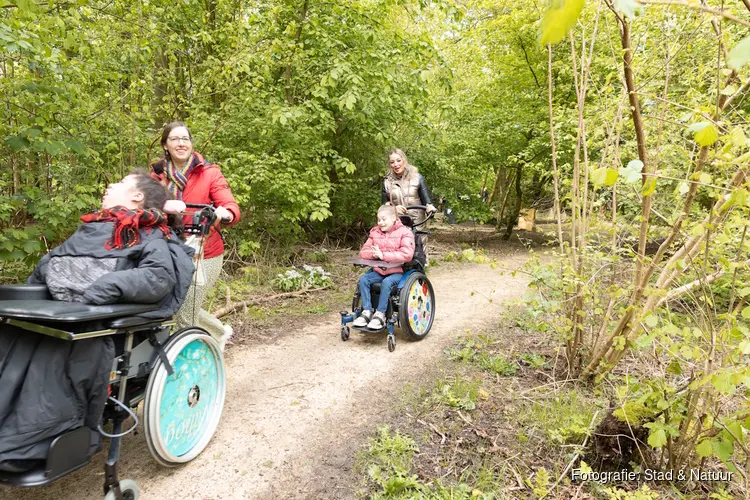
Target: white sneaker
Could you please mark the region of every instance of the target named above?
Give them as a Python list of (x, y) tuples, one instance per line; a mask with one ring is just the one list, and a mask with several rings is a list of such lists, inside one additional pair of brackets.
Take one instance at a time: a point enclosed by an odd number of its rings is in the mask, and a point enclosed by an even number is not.
[(225, 350), (226, 345), (233, 335), (233, 327), (229, 324), (223, 324), (224, 333), (219, 343), (222, 353)]
[(369, 322), (372, 318), (373, 312), (370, 310), (364, 310), (359, 317), (355, 319), (352, 325), (359, 328), (366, 327)]
[(367, 325), (368, 329), (375, 330), (380, 330), (384, 328), (386, 323), (385, 317), (384, 313), (377, 311), (373, 316), (371, 321)]

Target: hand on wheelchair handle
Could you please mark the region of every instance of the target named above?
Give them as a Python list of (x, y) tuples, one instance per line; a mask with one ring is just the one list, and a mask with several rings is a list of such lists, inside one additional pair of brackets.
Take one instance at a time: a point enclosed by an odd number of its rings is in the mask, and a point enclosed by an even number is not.
[(217, 217), (217, 222), (223, 222), (228, 223), (233, 220), (233, 214), (227, 209), (221, 206), (215, 208), (215, 213)]

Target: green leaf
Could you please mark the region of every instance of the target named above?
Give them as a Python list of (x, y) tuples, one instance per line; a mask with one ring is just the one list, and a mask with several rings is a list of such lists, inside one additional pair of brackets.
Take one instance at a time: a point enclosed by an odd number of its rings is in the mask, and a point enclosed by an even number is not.
[(4, 144), (11, 149), (15, 151), (21, 150), (29, 146), (31, 144), (26, 137), (18, 136), (10, 136), (5, 139)]
[(631, 18), (635, 17), (637, 10), (642, 6), (634, 0), (614, 0), (614, 5), (616, 9), (623, 13), (626, 17)]
[(711, 383), (715, 389), (723, 394), (732, 394), (737, 390), (731, 379), (731, 375), (727, 373), (718, 373), (711, 376)]
[(607, 175), (607, 167), (601, 167), (592, 171), (590, 177), (591, 181), (595, 188), (601, 187), (605, 184)]
[(728, 461), (734, 453), (734, 447), (732, 442), (727, 440), (714, 440), (712, 443), (713, 450), (717, 457), (724, 461)]
[(741, 313), (741, 314), (744, 319), (750, 319), (750, 306), (745, 306), (747, 307), (744, 307)]
[(688, 183), (686, 182), (681, 182), (679, 186), (679, 191), (680, 195), (685, 195), (688, 193), (690, 188)]
[(555, 44), (561, 41), (576, 22), (584, 6), (584, 0), (552, 0), (541, 22), (541, 32), (540, 41), (542, 45), (551, 44)]
[(648, 439), (648, 443), (652, 448), (657, 449), (662, 448), (666, 444), (667, 440), (666, 433), (664, 429), (658, 429), (654, 430), (653, 427)]
[(749, 61), (750, 61), (750, 35), (739, 42), (727, 55), (727, 67), (734, 69), (738, 69)]
[(634, 184), (642, 179), (641, 171), (642, 173), (643, 163), (639, 160), (633, 160), (628, 163), (626, 167), (622, 167), (618, 169), (619, 177), (627, 184)]
[(658, 323), (658, 318), (655, 314), (651, 314), (645, 318), (644, 321), (647, 326), (651, 328), (657, 327)]
[(23, 246), (23, 250), (28, 254), (32, 254), (38, 252), (40, 248), (40, 242), (37, 240), (33, 240), (31, 239), (24, 242)]
[(729, 135), (729, 141), (735, 146), (740, 147), (744, 147), (747, 141), (744, 131), (740, 126), (735, 126), (732, 130)]
[(345, 102), (345, 107), (350, 110), (354, 109), (354, 107), (357, 101), (357, 97), (353, 94), (349, 94), (346, 99)]
[(703, 128), (699, 131), (694, 134), (694, 140), (701, 146), (707, 147), (713, 145), (718, 139), (718, 132), (716, 128), (713, 124), (709, 124)]
[(742, 188), (738, 188), (733, 191), (731, 195), (730, 200), (733, 205), (743, 207), (747, 202), (748, 198), (750, 194), (746, 189)]
[(692, 133), (694, 134), (702, 130), (711, 124), (709, 123), (711, 122), (704, 121), (702, 122), (697, 122), (689, 126), (686, 130), (687, 133)]
[(699, 443), (696, 447), (696, 451), (699, 456), (703, 458), (710, 456), (713, 452), (713, 448), (711, 440), (705, 439)]
[(641, 191), (643, 196), (650, 196), (655, 192), (656, 188), (656, 178), (648, 178), (645, 183), (644, 183)]

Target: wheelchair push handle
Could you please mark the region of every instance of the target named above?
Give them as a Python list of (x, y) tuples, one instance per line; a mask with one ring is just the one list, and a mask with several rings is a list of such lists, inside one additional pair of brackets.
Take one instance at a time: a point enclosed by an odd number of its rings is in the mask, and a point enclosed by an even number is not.
[(436, 212), (427, 212), (427, 205), (408, 205), (410, 206), (405, 206), (406, 210), (424, 210), (426, 214), (427, 214), (425, 218), (422, 222), (413, 224), (413, 227), (417, 227), (423, 225), (427, 222), (433, 218)]
[[(200, 211), (204, 211), (204, 210), (209, 212), (213, 215), (213, 219), (216, 220), (215, 211), (215, 207), (211, 204), (201, 204), (185, 203), (186, 208), (200, 209)], [(221, 218), (221, 222), (230, 222), (232, 218), (225, 217)]]
[[(179, 200), (169, 200), (164, 207), (165, 212), (175, 215), (183, 215), (192, 216), (192, 222), (186, 225), (185, 229), (188, 234), (199, 234), (205, 236), (210, 232), (210, 228), (217, 222), (216, 209), (212, 204), (207, 204), (185, 203)], [(230, 222), (229, 218), (222, 218), (221, 222)], [(192, 212), (186, 212), (187, 208), (196, 209)]]

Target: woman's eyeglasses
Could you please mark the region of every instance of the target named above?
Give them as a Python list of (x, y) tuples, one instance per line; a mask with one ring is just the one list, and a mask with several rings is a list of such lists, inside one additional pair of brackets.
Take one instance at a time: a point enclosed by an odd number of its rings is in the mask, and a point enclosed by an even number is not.
[(168, 142), (173, 143), (183, 142), (184, 143), (191, 143), (191, 138), (187, 136), (182, 137), (174, 136), (170, 136), (172, 137), (168, 137)]

